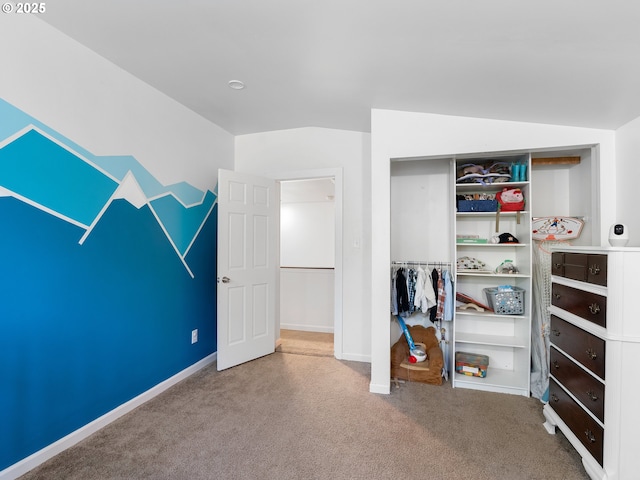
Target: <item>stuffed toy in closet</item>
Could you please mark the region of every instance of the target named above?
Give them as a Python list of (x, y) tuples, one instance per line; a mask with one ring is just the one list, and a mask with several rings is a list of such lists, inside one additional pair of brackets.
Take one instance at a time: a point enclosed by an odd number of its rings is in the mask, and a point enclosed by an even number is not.
[(410, 349), (405, 337), (401, 336), (398, 340), (391, 348), (391, 378), (413, 381), (438, 385), (442, 385), (442, 369), (444, 365), (443, 354), (436, 336), (436, 329), (432, 326), (426, 328), (420, 325), (408, 326), (409, 332), (415, 343), (424, 345), (427, 356), (426, 360), (417, 364), (410, 364), (408, 360), (410, 353)]

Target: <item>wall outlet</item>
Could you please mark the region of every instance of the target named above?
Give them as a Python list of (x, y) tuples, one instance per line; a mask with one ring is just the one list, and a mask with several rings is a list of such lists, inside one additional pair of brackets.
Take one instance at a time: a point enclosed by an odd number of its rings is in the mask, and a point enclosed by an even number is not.
[(198, 329), (194, 329), (191, 333), (191, 344), (193, 344), (197, 343), (198, 339)]

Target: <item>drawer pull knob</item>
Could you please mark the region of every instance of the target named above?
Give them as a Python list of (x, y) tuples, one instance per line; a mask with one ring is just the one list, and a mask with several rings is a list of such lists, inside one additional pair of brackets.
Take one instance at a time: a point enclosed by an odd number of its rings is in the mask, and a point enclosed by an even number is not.
[(599, 305), (597, 303), (593, 303), (588, 307), (590, 312), (595, 315), (601, 312)]
[(595, 443), (596, 441), (596, 439), (593, 433), (588, 429), (585, 432), (585, 434), (587, 438), (591, 443)]
[(598, 400), (598, 396), (591, 390), (590, 390), (586, 392), (586, 393), (591, 400), (595, 402)]
[(554, 263), (554, 269), (559, 269), (563, 266), (562, 265), (561, 263)]
[(592, 275), (596, 275), (599, 274), (600, 270), (600, 269), (599, 265), (592, 265), (589, 269), (589, 270)]
[(561, 332), (557, 329), (552, 329), (552, 332), (554, 336), (560, 336)]
[(560, 400), (558, 396), (554, 393), (551, 396), (551, 398), (553, 401), (557, 403)]
[(553, 365), (555, 369), (559, 369), (560, 367), (560, 366), (557, 360), (554, 360)]
[(559, 300), (561, 297), (561, 295), (557, 293), (553, 295), (556, 300)]
[(596, 360), (597, 358), (597, 354), (593, 349), (589, 348), (586, 352), (590, 359), (592, 360)]

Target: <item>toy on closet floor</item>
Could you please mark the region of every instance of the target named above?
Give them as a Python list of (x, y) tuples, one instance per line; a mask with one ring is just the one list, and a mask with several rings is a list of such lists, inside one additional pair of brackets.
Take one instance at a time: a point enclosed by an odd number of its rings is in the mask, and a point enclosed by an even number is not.
[(411, 363), (416, 363), (425, 361), (427, 357), (426, 352), (423, 344), (416, 345), (409, 331), (407, 325), (399, 314), (396, 318), (403, 332), (408, 344), (409, 348), (409, 354), (408, 361)]
[(426, 328), (420, 325), (406, 327), (414, 345), (418, 345), (423, 347), (427, 357), (423, 362), (411, 363), (408, 361), (411, 352), (407, 337), (400, 337), (396, 343), (391, 347), (391, 377), (398, 386), (398, 380), (405, 380), (440, 385), (442, 384), (442, 370), (444, 366), (444, 356), (436, 336), (436, 329), (432, 326)]

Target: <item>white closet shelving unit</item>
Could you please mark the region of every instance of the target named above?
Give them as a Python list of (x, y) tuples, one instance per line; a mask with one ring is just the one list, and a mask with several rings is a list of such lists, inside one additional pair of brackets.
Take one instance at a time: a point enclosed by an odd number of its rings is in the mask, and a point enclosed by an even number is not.
[[(455, 271), (456, 291), (466, 294), (483, 303), (489, 304), (484, 289), (507, 285), (518, 287), (524, 291), (524, 311), (520, 314), (500, 314), (488, 311), (480, 312), (473, 309), (456, 309), (453, 332), (453, 361), (457, 351), (489, 356), (489, 364), (486, 377), (477, 377), (456, 373), (452, 376), (454, 388), (466, 388), (529, 396), (530, 388), (532, 261), (531, 218), (531, 184), (528, 180), (531, 169), (530, 154), (506, 155), (487, 155), (455, 157), (452, 161), (455, 203), (458, 195), (479, 193), (492, 195), (506, 188), (518, 188), (523, 191), (525, 199), (525, 210), (518, 212), (502, 212), (498, 215), (494, 212), (455, 212), (454, 250), (456, 259), (467, 256), (478, 259), (486, 264), (486, 271)], [(456, 183), (459, 165), (476, 164), (490, 165), (497, 162), (517, 163), (526, 165), (525, 181), (484, 184), (478, 183)], [(501, 233), (510, 233), (518, 239), (520, 243), (458, 243), (455, 238), (459, 235), (477, 235), (482, 239), (490, 240), (492, 236)], [(519, 273), (505, 274), (493, 273), (504, 260), (511, 260), (517, 267)]]

